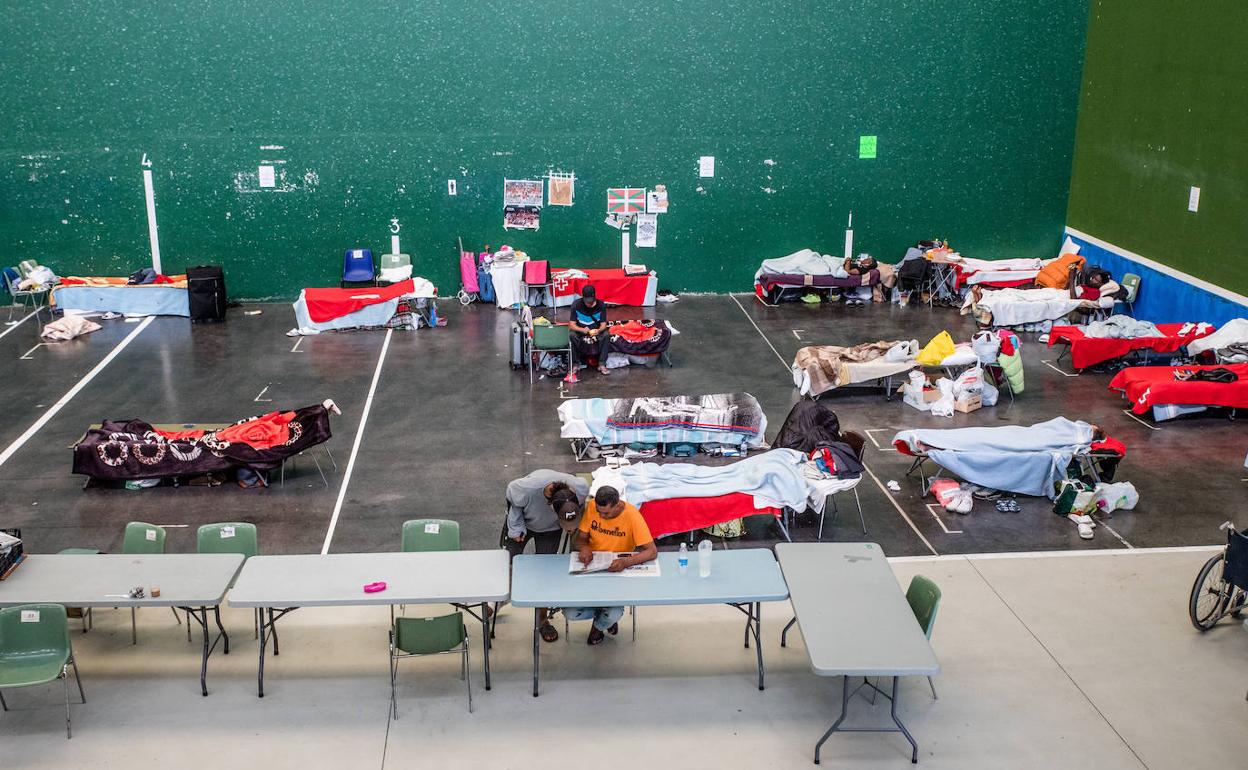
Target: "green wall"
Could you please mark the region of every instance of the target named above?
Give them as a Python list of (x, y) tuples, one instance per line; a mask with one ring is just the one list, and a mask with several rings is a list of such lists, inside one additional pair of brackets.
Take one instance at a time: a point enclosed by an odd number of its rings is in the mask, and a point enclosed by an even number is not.
[[(165, 272), (200, 263), (224, 263), (233, 296), (290, 298), (301, 286), (334, 284), (344, 248), (359, 245), (386, 252), (390, 217), (400, 218), (404, 249), (445, 294), (456, 290), (455, 237), (474, 247), (507, 242), (562, 265), (618, 265), (619, 234), (603, 223), (606, 187), (668, 185), (672, 211), (660, 217), (657, 249), (634, 251), (634, 260), (658, 268), (663, 288), (711, 291), (748, 290), (757, 261), (808, 246), (840, 252), (846, 211), (854, 209), (859, 248), (893, 260), (915, 239), (941, 235), (974, 257), (1049, 256), (1065, 216), (1087, 0), (956, 0), (899, 4), (896, 0), (712, 1), (615, 4), (587, 0), (371, 2), (290, 1), (182, 3), (49, 0), (33, 4), (9, 0), (0, 37), (0, 243), (9, 262), (34, 256), (64, 273), (125, 274), (145, 264), (149, 255), (140, 161), (145, 153), (152, 162)], [(534, 178), (551, 170), (576, 172), (576, 206), (546, 209), (537, 233), (504, 232), (501, 225), (502, 178)], [(284, 161), (286, 192), (257, 191), (256, 167), (263, 159)], [(858, 160), (858, 137), (879, 135), (879, 158)], [(716, 178), (698, 179), (697, 158), (716, 156)], [(446, 195), (448, 177), (459, 180), (459, 196)]]
[[(1248, 294), (1248, 47), (1248, 7), (1240, 0), (1185, 3), (1168, 0), (1098, 0), (1092, 3), (1068, 217), (1068, 225), (1151, 259), (1242, 294)], [(1190, 186), (1202, 188), (1198, 213), (1187, 208)]]

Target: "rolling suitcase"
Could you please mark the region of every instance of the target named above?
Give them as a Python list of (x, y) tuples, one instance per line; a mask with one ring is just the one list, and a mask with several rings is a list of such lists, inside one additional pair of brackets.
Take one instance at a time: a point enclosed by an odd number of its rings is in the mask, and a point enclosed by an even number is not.
[(524, 351), (524, 328), (518, 323), (512, 323), (510, 333), (510, 366), (513, 370), (525, 368)]
[(197, 266), (186, 269), (190, 315), (192, 323), (210, 323), (225, 321), (227, 300), (222, 267), (218, 266)]

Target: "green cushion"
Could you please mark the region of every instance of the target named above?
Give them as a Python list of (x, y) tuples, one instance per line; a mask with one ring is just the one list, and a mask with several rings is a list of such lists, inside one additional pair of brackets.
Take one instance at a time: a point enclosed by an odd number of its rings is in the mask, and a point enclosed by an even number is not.
[(533, 327), (533, 347), (539, 350), (564, 349), (569, 348), (569, 330), (567, 326), (544, 326), (538, 325)]
[[(65, 607), (58, 605), (21, 605), (0, 610), (0, 688), (18, 687), (41, 684), (57, 679), (70, 656), (71, 648)], [(37, 612), (38, 621), (22, 622), (22, 612)]]
[(399, 650), (411, 654), (432, 654), (452, 650), (463, 644), (466, 634), (461, 611), (449, 614), (430, 618), (397, 618), (395, 622), (395, 645)]

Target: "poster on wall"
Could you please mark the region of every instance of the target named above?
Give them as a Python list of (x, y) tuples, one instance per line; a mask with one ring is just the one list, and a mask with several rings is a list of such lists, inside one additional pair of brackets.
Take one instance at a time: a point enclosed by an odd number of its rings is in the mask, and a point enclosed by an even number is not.
[(640, 248), (652, 248), (656, 246), (657, 242), (657, 226), (658, 214), (643, 213), (636, 216), (637, 227), (636, 228), (636, 246)]
[(651, 214), (668, 213), (668, 197), (665, 185), (655, 185), (655, 187), (647, 193), (646, 212)]
[(515, 180), (505, 179), (503, 200), (504, 206), (530, 206), (541, 207), (543, 203), (544, 191), (544, 180)]
[(504, 207), (503, 222), (504, 229), (533, 230), (538, 230), (540, 226), (541, 206), (534, 206), (508, 205)]
[(609, 188), (607, 192), (607, 213), (627, 215), (644, 213), (645, 209), (645, 188)]
[(547, 204), (551, 206), (573, 206), (574, 194), (575, 175), (570, 173), (550, 173), (549, 178), (549, 184), (547, 190)]

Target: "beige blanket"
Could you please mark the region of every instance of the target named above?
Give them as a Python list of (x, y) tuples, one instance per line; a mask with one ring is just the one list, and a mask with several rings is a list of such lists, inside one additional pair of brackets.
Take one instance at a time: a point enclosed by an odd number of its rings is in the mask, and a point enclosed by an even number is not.
[[(881, 360), (888, 350), (901, 342), (896, 340), (865, 343), (851, 347), (831, 346), (809, 346), (801, 348), (796, 355), (793, 366), (796, 379), (809, 383), (809, 393), (818, 394), (837, 387), (854, 383), (853, 365)], [(914, 363), (910, 362), (898, 362), (902, 370), (913, 367)]]

